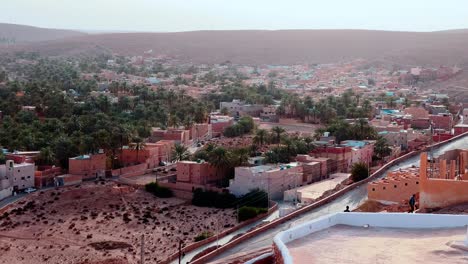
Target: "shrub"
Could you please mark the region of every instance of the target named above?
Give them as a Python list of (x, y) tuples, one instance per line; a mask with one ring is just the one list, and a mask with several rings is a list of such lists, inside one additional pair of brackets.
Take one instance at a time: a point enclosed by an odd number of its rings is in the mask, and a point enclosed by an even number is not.
[(254, 189), (249, 192), (237, 200), (237, 204), (239, 207), (246, 206), (252, 207), (267, 208), (269, 204), (268, 199), (268, 195), (265, 191), (258, 189)]
[(213, 233), (209, 232), (210, 231), (206, 231), (204, 232), (203, 232), (195, 237), (194, 240), (196, 242), (201, 241), (208, 238), (213, 236)]
[(239, 209), (239, 221), (241, 222), (250, 219), (255, 218), (257, 215), (268, 212), (266, 208), (260, 208), (254, 207), (244, 206)]
[(369, 172), (368, 167), (365, 163), (355, 163), (352, 165), (351, 172), (351, 179), (355, 182), (357, 182), (365, 179), (369, 176)]
[(219, 193), (212, 191), (205, 191), (199, 188), (198, 188), (193, 192), (192, 204), (196, 206), (205, 207), (213, 207), (225, 209), (223, 208), (229, 208), (233, 207), (236, 201), (236, 197), (229, 193)]
[(173, 192), (169, 188), (161, 186), (154, 182), (153, 182), (145, 185), (145, 190), (160, 198), (169, 198), (173, 196)]

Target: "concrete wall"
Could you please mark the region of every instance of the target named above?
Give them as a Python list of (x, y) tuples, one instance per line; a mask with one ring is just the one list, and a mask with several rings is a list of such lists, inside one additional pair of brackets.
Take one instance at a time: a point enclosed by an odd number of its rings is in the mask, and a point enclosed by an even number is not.
[(444, 228), (465, 227), (468, 222), (468, 215), (452, 215), (430, 214), (385, 213), (334, 213), (336, 214), (327, 215), (279, 233), (274, 237), (274, 245), (281, 256), (277, 259), (282, 259), (284, 264), (293, 264), (294, 262), (290, 254), (286, 244), (294, 240), (307, 236), (311, 234), (331, 227), (335, 225), (345, 225), (361, 227), (367, 225), (374, 227), (390, 228), (427, 229), (430, 233), (430, 229), (439, 228)]

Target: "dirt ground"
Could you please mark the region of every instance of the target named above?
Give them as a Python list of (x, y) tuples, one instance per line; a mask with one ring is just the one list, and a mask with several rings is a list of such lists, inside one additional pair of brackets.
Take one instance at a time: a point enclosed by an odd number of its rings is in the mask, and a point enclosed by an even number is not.
[(194, 237), (204, 231), (210, 231), (215, 234), (218, 226), (220, 232), (236, 224), (235, 211), (197, 207), (189, 205), (186, 201), (175, 198), (161, 199), (141, 190), (111, 182), (101, 183), (86, 183), (76, 187), (69, 187), (43, 192), (37, 192), (18, 202), (16, 206), (0, 217), (0, 263), (26, 263), (30, 264), (43, 263), (53, 264), (57, 263), (96, 264), (128, 264), (139, 263), (140, 255), (141, 236), (144, 235), (145, 257), (146, 263), (157, 263), (163, 261), (170, 255), (177, 252), (179, 238), (183, 241), (182, 247), (194, 242)]

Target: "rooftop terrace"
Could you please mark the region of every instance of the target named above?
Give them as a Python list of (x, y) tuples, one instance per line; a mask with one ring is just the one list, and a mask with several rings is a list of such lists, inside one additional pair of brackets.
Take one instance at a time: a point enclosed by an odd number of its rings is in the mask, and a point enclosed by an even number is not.
[(463, 240), (466, 232), (466, 228), (434, 229), (426, 230), (416, 229), (381, 228), (375, 227), (357, 227), (342, 225), (338, 225), (327, 229), (320, 231), (299, 239), (287, 244), (290, 252), (295, 264), (306, 263), (395, 263), (468, 263), (468, 253), (452, 248), (445, 244), (451, 241)]

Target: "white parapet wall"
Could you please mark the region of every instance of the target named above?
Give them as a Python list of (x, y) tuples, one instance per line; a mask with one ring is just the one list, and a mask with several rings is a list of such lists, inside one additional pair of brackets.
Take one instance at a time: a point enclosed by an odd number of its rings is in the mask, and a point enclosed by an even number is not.
[(276, 235), (273, 242), (280, 252), (282, 256), (284, 264), (293, 264), (293, 260), (286, 245), (288, 243), (294, 240), (307, 236), (311, 234), (340, 224), (345, 225), (362, 227), (367, 225), (371, 227), (392, 228), (423, 229), (450, 228), (463, 227), (468, 225), (468, 215), (423, 214), (392, 213), (337, 213), (324, 216), (315, 220), (311, 221), (281, 232)]

